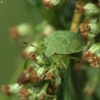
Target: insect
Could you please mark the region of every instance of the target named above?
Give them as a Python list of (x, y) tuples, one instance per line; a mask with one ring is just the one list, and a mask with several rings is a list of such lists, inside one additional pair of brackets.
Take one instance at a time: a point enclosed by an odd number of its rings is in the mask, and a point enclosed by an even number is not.
[(40, 49), (32, 44), (26, 43), (28, 42), (24, 42), (22, 43), (27, 44), (38, 49)]

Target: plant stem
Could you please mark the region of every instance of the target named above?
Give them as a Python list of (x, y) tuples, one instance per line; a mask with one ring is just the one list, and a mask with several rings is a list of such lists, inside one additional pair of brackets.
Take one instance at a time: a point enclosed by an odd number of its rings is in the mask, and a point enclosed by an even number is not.
[(46, 91), (49, 84), (50, 83), (45, 83), (45, 84), (42, 89), (42, 91), (46, 92), (44, 91)]
[(51, 98), (56, 98), (56, 95), (46, 95)]
[[(72, 32), (73, 32), (77, 33), (80, 21), (83, 13), (81, 12), (74, 12), (74, 14), (71, 27), (70, 30)], [(79, 3), (83, 5), (84, 5), (85, 1), (86, 0), (80, 0)]]
[(69, 58), (75, 60), (76, 61), (80, 61), (80, 58), (69, 56), (68, 55)]

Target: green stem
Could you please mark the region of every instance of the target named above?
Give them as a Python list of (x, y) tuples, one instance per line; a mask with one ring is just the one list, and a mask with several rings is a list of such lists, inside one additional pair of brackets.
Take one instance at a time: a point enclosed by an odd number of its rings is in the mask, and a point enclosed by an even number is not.
[[(74, 12), (74, 14), (71, 26), (70, 31), (73, 32), (77, 33), (78, 31), (79, 24), (81, 20), (83, 13), (84, 12), (80, 12), (78, 13)], [(84, 5), (86, 0), (79, 0), (80, 4)]]
[(69, 58), (77, 61), (80, 61), (80, 58), (68, 56)]
[(82, 52), (87, 51), (90, 47), (93, 43), (94, 45), (95, 40), (94, 42), (94, 37), (93, 39), (89, 39), (86, 46), (84, 48)]
[(49, 83), (50, 82), (45, 83), (42, 89), (43, 92), (47, 92), (46, 91), (48, 87)]
[(56, 98), (58, 96), (54, 95), (46, 95), (51, 98)]

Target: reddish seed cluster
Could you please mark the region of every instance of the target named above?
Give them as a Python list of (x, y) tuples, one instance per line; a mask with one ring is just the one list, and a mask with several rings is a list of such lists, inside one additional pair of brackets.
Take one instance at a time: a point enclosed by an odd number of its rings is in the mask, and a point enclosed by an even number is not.
[(99, 68), (99, 64), (100, 58), (97, 57), (95, 53), (91, 53), (90, 51), (86, 51), (84, 54), (86, 61), (90, 63), (90, 65), (94, 67), (95, 68)]
[(85, 33), (89, 32), (90, 28), (88, 25), (90, 23), (86, 22), (82, 22), (84, 23), (81, 23), (79, 27), (81, 32), (84, 33)]
[(19, 92), (19, 97), (20, 95), (21, 100), (28, 100), (28, 98), (29, 94), (28, 89), (24, 88), (26, 89), (24, 89)]
[(12, 27), (10, 30), (10, 34), (13, 39), (17, 39), (19, 36), (19, 34), (16, 28), (17, 27)]
[(75, 12), (79, 13), (80, 12), (84, 12), (84, 7), (83, 9), (82, 3), (81, 5), (78, 1), (76, 4), (76, 7)]
[(81, 23), (79, 27), (82, 37), (86, 39), (87, 37), (87, 35), (90, 30), (90, 28), (88, 24), (90, 24), (88, 22), (85, 22)]
[(54, 74), (52, 73), (54, 72), (46, 72), (45, 75), (45, 80), (48, 80), (53, 81)]
[(5, 95), (9, 96), (11, 93), (8, 85), (3, 85), (2, 87), (2, 91)]
[(26, 71), (28, 73), (32, 73), (30, 72), (34, 71), (34, 67), (30, 66), (31, 67), (28, 67)]
[(33, 82), (40, 82), (40, 77), (38, 76), (37, 75), (35, 71), (34, 71), (30, 73), (30, 80)]
[(30, 52), (28, 56), (29, 60), (33, 61), (36, 60), (36, 54), (35, 56), (34, 52)]
[(25, 72), (21, 72), (21, 73), (18, 78), (17, 81), (18, 84), (21, 85), (28, 83), (30, 80), (30, 79), (26, 74)]
[(29, 73), (33, 71), (34, 70), (33, 67), (28, 67), (28, 69), (20, 73), (19, 77), (18, 77), (17, 82), (20, 86), (21, 85), (28, 83), (30, 80)]
[(34, 67), (29, 67), (28, 69), (22, 72), (21, 73), (18, 78), (17, 81), (17, 82), (19, 85), (23, 85), (30, 82), (30, 81), (33, 82), (39, 82), (40, 80), (40, 78), (36, 73), (33, 68)]
[(23, 50), (21, 53), (22, 58), (25, 59), (27, 58), (28, 54), (29, 53)]

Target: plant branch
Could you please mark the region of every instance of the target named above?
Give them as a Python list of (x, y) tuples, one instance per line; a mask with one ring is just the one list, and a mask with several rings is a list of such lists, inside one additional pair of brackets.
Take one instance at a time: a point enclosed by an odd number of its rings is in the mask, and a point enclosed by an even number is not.
[[(71, 32), (75, 32), (75, 34), (78, 30), (79, 25), (81, 18), (83, 14), (83, 12), (74, 12), (74, 15), (72, 20), (72, 24), (70, 30)], [(84, 5), (85, 4), (85, 0), (81, 0), (78, 2), (82, 5)]]

